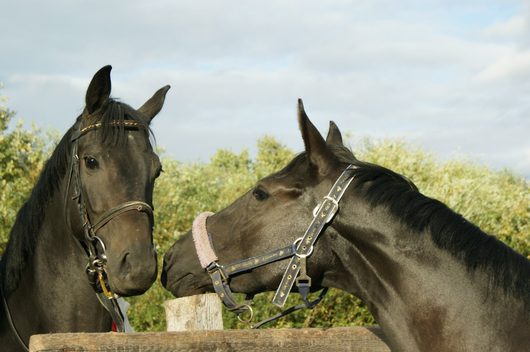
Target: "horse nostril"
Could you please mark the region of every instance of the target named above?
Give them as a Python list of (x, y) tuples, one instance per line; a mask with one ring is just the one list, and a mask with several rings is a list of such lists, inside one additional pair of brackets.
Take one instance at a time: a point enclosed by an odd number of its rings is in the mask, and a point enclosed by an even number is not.
[(128, 252), (126, 252), (123, 254), (122, 263), (125, 263), (127, 261), (127, 257), (131, 254)]

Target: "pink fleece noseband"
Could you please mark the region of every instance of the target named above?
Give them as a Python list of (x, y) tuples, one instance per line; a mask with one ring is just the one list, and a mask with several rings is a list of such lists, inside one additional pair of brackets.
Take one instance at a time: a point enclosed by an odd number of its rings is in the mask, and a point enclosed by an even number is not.
[(198, 257), (202, 268), (207, 268), (209, 264), (213, 262), (219, 260), (213, 249), (211, 245), (206, 227), (206, 221), (208, 217), (215, 213), (209, 212), (203, 212), (198, 215), (193, 222), (192, 229), (192, 233), (193, 239)]

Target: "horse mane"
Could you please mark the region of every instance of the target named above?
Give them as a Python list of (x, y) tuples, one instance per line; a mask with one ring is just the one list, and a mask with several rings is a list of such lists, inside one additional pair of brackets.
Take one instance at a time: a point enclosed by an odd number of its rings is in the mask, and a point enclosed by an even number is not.
[(381, 166), (359, 161), (355, 158), (350, 150), (342, 146), (329, 146), (329, 147), (340, 161), (360, 166), (355, 172), (355, 184), (364, 186), (363, 195), (371, 206), (384, 205), (388, 206), (392, 214), (404, 224), (419, 234), (425, 231), (429, 232), (433, 241), (438, 248), (445, 250), (462, 261), (470, 273), (480, 268), (490, 274), (490, 287), (502, 287), (505, 292), (523, 300), (530, 307), (530, 261), (496, 238), (486, 233), (438, 200), (430, 198), (420, 193), (415, 185), (407, 178)]
[[(59, 189), (70, 165), (72, 145), (71, 138), (74, 131), (80, 123), (82, 127), (97, 122), (101, 122), (101, 127), (97, 130), (98, 138), (104, 145), (123, 145), (128, 141), (123, 125), (111, 123), (115, 121), (133, 120), (139, 124), (148, 137), (151, 132), (147, 123), (137, 111), (125, 104), (110, 98), (95, 115), (88, 115), (86, 111), (77, 118), (75, 123), (62, 138), (43, 167), (38, 179), (28, 198), (16, 215), (15, 222), (11, 230), (8, 242), (0, 264), (1, 284), (6, 295), (13, 291), (19, 284), (22, 272), (31, 256), (33, 256), (49, 203)], [(59, 229), (65, 226), (59, 220), (56, 225)]]

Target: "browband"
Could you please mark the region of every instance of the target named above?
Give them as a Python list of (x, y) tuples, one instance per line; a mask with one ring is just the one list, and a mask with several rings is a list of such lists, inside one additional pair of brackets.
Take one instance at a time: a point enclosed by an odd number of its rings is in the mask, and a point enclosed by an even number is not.
[[(114, 126), (123, 126), (126, 128), (138, 128), (143, 126), (139, 123), (133, 120), (123, 120), (121, 121), (115, 120), (112, 121), (107, 124)], [(103, 125), (100, 121), (96, 123), (92, 124), (85, 127), (80, 130), (80, 135), (82, 135), (91, 130), (99, 128)]]

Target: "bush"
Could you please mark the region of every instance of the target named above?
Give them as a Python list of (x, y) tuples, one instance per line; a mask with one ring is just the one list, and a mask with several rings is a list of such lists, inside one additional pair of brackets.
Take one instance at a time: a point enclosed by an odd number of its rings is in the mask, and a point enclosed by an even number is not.
[[(523, 178), (515, 176), (508, 171), (494, 171), (466, 160), (455, 160), (441, 163), (421, 150), (414, 149), (399, 141), (383, 141), (375, 143), (365, 142), (357, 153), (358, 158), (385, 166), (412, 179), (422, 193), (442, 201), (489, 233), (493, 234), (530, 259), (530, 212), (528, 201), (530, 195), (528, 182)], [(159, 266), (163, 255), (180, 235), (188, 231), (195, 216), (204, 210), (217, 211), (225, 207), (249, 189), (259, 179), (281, 168), (289, 162), (295, 154), (269, 136), (258, 140), (258, 154), (252, 159), (247, 151), (236, 153), (226, 150), (219, 150), (208, 163), (182, 163), (163, 156), (164, 171), (155, 186), (155, 242), (159, 255)], [(20, 121), (11, 132), (7, 129), (14, 112), (0, 105), (0, 221), (0, 249), (3, 250), (17, 211), (22, 205), (37, 178), (54, 138), (43, 134), (38, 130), (25, 131)], [(337, 290), (331, 290), (323, 302), (312, 311), (299, 311), (275, 323), (277, 327), (320, 327), (374, 324), (374, 319), (357, 298)], [(132, 304), (130, 315), (131, 322), (138, 331), (165, 331), (165, 317), (162, 304), (172, 296), (157, 282), (145, 295), (128, 299)], [(259, 320), (279, 312), (270, 302), (272, 293), (257, 295), (254, 309)], [(230, 312), (224, 315), (226, 328), (244, 327)], [(291, 295), (287, 304), (300, 304), (298, 295)]]
[[(366, 141), (356, 155), (360, 159), (383, 165), (409, 177), (425, 195), (441, 200), (489, 233), (494, 234), (525, 256), (530, 257), (530, 239), (528, 198), (530, 194), (527, 181), (506, 171), (497, 172), (465, 160), (454, 160), (444, 163), (438, 162), (430, 155), (418, 149), (414, 149), (399, 141), (382, 141), (374, 143)], [(223, 150), (218, 151), (209, 163), (182, 164), (166, 158), (164, 164), (165, 172), (156, 185), (155, 198), (157, 208), (156, 239), (162, 255), (181, 234), (188, 231), (195, 216), (203, 210), (217, 211), (225, 207), (249, 189), (260, 178), (283, 167), (293, 157), (293, 153), (270, 137), (266, 137), (258, 141), (258, 155), (252, 160), (246, 151), (239, 154)], [(325, 299), (312, 311), (302, 310), (286, 317), (273, 325), (277, 327), (321, 327), (374, 324), (374, 319), (361, 302), (353, 296), (337, 290), (330, 290)], [(135, 298), (131, 314), (133, 323), (138, 330), (165, 330), (165, 325), (162, 301), (172, 297), (157, 282), (147, 295)], [(270, 303), (273, 293), (256, 295), (255, 302), (256, 321), (278, 313), (278, 309)], [(225, 328), (238, 328), (245, 327), (232, 313), (224, 312)], [(297, 295), (291, 295), (286, 306), (301, 303)]]
[(37, 128), (28, 131), (23, 128), (23, 122), (19, 121), (11, 131), (7, 130), (15, 113), (3, 105), (5, 98), (0, 97), (0, 211), (0, 254), (5, 250), (10, 230), (14, 222), (17, 213), (28, 196), (39, 175), (41, 169), (49, 153), (49, 148), (51, 137), (43, 135)]

